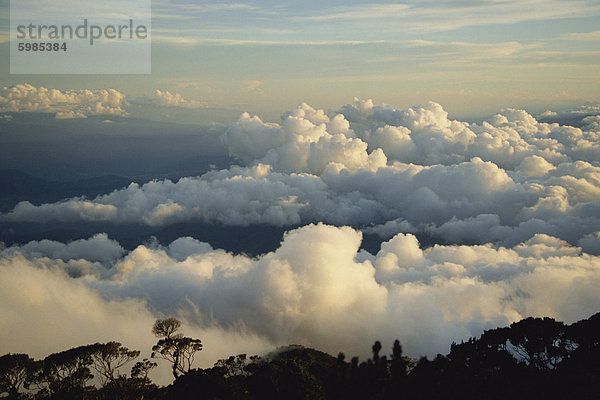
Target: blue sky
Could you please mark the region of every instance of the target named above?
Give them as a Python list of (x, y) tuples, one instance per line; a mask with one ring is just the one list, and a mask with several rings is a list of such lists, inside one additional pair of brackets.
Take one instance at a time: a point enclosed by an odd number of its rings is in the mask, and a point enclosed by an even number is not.
[[(325, 108), (334, 108), (351, 101), (354, 96), (403, 107), (432, 100), (440, 102), (452, 113), (464, 118), (486, 115), (506, 106), (527, 108), (535, 112), (550, 108), (566, 108), (584, 103), (597, 103), (599, 90), (598, 69), (600, 62), (600, 1), (512, 0), (466, 1), (457, 0), (388, 2), (378, 1), (349, 2), (283, 1), (210, 2), (202, 1), (156, 0), (152, 2), (152, 76), (88, 75), (9, 75), (7, 60), (0, 67), (0, 85), (27, 83), (62, 89), (114, 88), (132, 96), (144, 96), (157, 89), (180, 93), (187, 98), (205, 102), (212, 107), (240, 109), (274, 115), (303, 101)], [(8, 0), (2, 0), (2, 29), (0, 51), (7, 55)]]

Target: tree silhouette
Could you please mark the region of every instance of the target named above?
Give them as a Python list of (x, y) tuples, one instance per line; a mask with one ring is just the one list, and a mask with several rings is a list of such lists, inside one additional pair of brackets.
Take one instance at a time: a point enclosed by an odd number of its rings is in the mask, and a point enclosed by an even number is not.
[(148, 377), (150, 370), (157, 367), (157, 363), (149, 361), (148, 359), (143, 359), (143, 361), (137, 363), (132, 367), (131, 372), (131, 377), (135, 379), (139, 379), (146, 383), (146, 384), (150, 384), (150, 380)]
[(380, 360), (379, 352), (381, 351), (382, 347), (380, 341), (376, 341), (373, 345), (372, 348), (373, 356), (373, 360), (374, 364), (378, 364)]
[(157, 320), (154, 325), (152, 331), (160, 339), (152, 349), (152, 358), (161, 358), (169, 361), (172, 365), (172, 371), (174, 378), (189, 371), (194, 360), (195, 353), (201, 350), (203, 346), (200, 339), (194, 339), (189, 337), (185, 337), (180, 333), (176, 333), (181, 326), (181, 322), (175, 318), (169, 318), (162, 320)]
[(538, 369), (553, 369), (568, 356), (568, 342), (565, 337), (565, 327), (562, 322), (558, 322), (551, 318), (534, 318), (530, 317), (515, 323), (511, 324), (508, 337), (511, 343), (514, 347), (514, 351), (528, 364)]
[(134, 350), (130, 350), (114, 340), (105, 344), (97, 343), (91, 346), (91, 354), (93, 361), (92, 367), (98, 372), (101, 384), (104, 386), (113, 382), (119, 377), (118, 371), (119, 369), (139, 356), (140, 351)]
[(153, 324), (152, 332), (155, 336), (164, 338), (168, 339), (176, 335), (181, 335), (175, 333), (181, 326), (181, 322), (175, 318), (171, 317), (169, 318), (155, 321), (154, 326)]
[(60, 394), (63, 398), (72, 397), (76, 397), (86, 390), (87, 382), (95, 377), (91, 374), (90, 366), (94, 363), (91, 354), (93, 350), (91, 346), (82, 346), (52, 354), (45, 358), (42, 363), (42, 367), (37, 372), (35, 379), (36, 382), (43, 392), (48, 392), (52, 394)]
[(402, 391), (403, 387), (406, 385), (406, 381), (408, 370), (409, 363), (407, 359), (403, 354), (402, 347), (399, 340), (395, 340), (393, 347), (391, 358), (390, 366), (391, 380), (391, 391), (392, 395), (398, 397)]
[(19, 391), (21, 387), (27, 387), (36, 366), (35, 361), (26, 354), (7, 354), (0, 357), (0, 394), (7, 393), (10, 395), (16, 395)]
[(247, 354), (240, 354), (236, 356), (231, 356), (227, 359), (222, 359), (217, 361), (214, 365), (215, 368), (222, 368), (224, 372), (223, 374), (225, 378), (226, 378), (238, 375), (244, 375), (247, 362)]

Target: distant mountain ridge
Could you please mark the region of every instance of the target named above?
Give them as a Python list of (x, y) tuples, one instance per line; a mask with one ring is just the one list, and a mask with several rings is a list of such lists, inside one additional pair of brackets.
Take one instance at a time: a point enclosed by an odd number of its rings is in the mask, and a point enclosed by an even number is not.
[(132, 180), (128, 177), (113, 175), (106, 175), (84, 179), (73, 180), (65, 182), (46, 180), (15, 169), (0, 169), (0, 186), (2, 190), (0, 193), (0, 212), (6, 213), (12, 209), (19, 201), (29, 201), (36, 205), (59, 201), (63, 199), (79, 196), (84, 196), (90, 198), (122, 188), (128, 185)]

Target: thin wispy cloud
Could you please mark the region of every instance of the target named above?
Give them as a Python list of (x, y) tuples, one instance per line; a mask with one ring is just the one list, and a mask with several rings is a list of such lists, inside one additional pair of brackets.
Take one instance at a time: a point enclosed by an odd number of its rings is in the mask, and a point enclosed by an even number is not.
[(480, 26), (494, 24), (512, 24), (520, 22), (551, 19), (584, 17), (600, 11), (600, 5), (582, 1), (563, 2), (555, 0), (531, 0), (527, 1), (478, 2), (467, 3), (454, 1), (448, 2), (422, 5), (418, 3), (394, 4), (375, 4), (360, 6), (341, 7), (319, 15), (315, 15), (304, 18), (309, 21), (328, 21), (374, 23), (386, 23), (380, 27), (387, 30), (402, 31), (437, 32), (457, 29), (472, 26)]
[(177, 4), (161, 2), (157, 4), (153, 5), (153, 18), (166, 19), (191, 19), (196, 18), (200, 15), (205, 14), (216, 14), (256, 11), (260, 8), (249, 4), (241, 3), (224, 3), (202, 4)]
[(524, 44), (516, 41), (495, 43), (450, 42), (428, 41), (404, 41), (393, 44), (399, 48), (410, 50), (410, 54), (405, 51), (398, 55), (378, 57), (365, 60), (367, 64), (392, 63), (405, 62), (409, 61), (423, 65), (447, 66), (468, 65), (472, 67), (477, 64), (488, 64), (492, 63), (513, 64), (518, 62), (522, 59), (532, 59), (536, 49), (542, 47), (541, 43), (529, 44)]
[(587, 32), (569, 33), (565, 35), (560, 36), (558, 39), (562, 40), (579, 41), (599, 41), (600, 39), (600, 30), (595, 30), (597, 31)]
[(335, 12), (330, 14), (319, 15), (305, 18), (309, 20), (320, 21), (345, 20), (385, 19), (392, 17), (396, 17), (404, 14), (408, 10), (412, 8), (412, 6), (408, 4), (373, 4), (375, 5), (363, 6), (347, 7), (341, 8), (339, 12)]
[(243, 87), (243, 91), (247, 93), (255, 92), (256, 93), (260, 94), (264, 94), (264, 90), (261, 88), (262, 82), (258, 80), (249, 80), (245, 82), (245, 86)]
[(264, 40), (242, 39), (210, 38), (194, 38), (179, 36), (157, 35), (153, 35), (152, 42), (187, 45), (215, 45), (236, 46), (251, 45), (274, 46), (322, 46), (345, 45), (382, 44), (380, 43), (387, 43), (383, 40), (362, 41), (358, 40), (333, 40), (313, 41), (291, 40)]
[[(234, 33), (247, 35), (248, 33), (246, 29), (239, 27), (204, 27), (200, 28), (196, 27), (190, 28), (164, 28), (161, 27), (157, 28), (153, 28), (153, 34), (163, 34), (167, 36), (171, 35), (172, 36), (190, 35), (211, 34), (220, 33), (218, 34), (228, 33), (226, 34)], [(294, 32), (293, 30), (287, 29), (254, 28), (253, 31), (255, 33), (279, 35), (290, 34)]]

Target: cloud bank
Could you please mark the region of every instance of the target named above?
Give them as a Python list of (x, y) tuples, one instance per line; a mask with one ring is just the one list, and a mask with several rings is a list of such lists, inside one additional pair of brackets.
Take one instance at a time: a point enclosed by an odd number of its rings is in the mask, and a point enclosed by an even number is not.
[(43, 112), (56, 113), (56, 119), (85, 118), (90, 115), (126, 115), (126, 102), (124, 94), (114, 89), (90, 90), (66, 90), (50, 89), (43, 87), (36, 87), (26, 83), (0, 88), (0, 112)]
[[(335, 353), (339, 351), (367, 356), (371, 342), (379, 338), (389, 347), (395, 338), (400, 338), (408, 354), (415, 356), (447, 352), (451, 342), (478, 335), (485, 329), (503, 325), (531, 315), (552, 317), (570, 322), (590, 316), (600, 308), (600, 257), (589, 255), (559, 239), (541, 233), (512, 248), (488, 245), (434, 246), (424, 250), (412, 234), (398, 234), (384, 244), (376, 255), (359, 250), (362, 234), (354, 228), (312, 224), (288, 232), (276, 251), (255, 258), (223, 252), (191, 238), (180, 238), (167, 246), (140, 246), (125, 255), (119, 244), (102, 235), (69, 244), (35, 242), (24, 246), (5, 249), (0, 256), (0, 310), (7, 328), (0, 335), (3, 350), (43, 353), (61, 346), (111, 339), (148, 347), (152, 341), (149, 331), (153, 317), (175, 314), (185, 321), (188, 331), (204, 340), (207, 351), (202, 354), (203, 363), (210, 364), (219, 352), (262, 351), (279, 344), (300, 343)], [(98, 260), (98, 248), (106, 249), (113, 257)]]
[(0, 215), (1, 222), (93, 221), (160, 226), (193, 221), (244, 226), (259, 224), (294, 226), (323, 222), (340, 226), (348, 225), (388, 238), (399, 232), (430, 236), (433, 242), (449, 244), (481, 244), (492, 242), (511, 247), (541, 233), (559, 238), (592, 254), (598, 254), (598, 228), (600, 222), (600, 132), (596, 116), (587, 117), (583, 128), (539, 122), (525, 110), (505, 109), (479, 125), (450, 119), (441, 105), (433, 102), (403, 110), (358, 99), (334, 113), (327, 113), (304, 103), (283, 115), (278, 124), (245, 113), (222, 135), (222, 141), (242, 165), (174, 181), (154, 181), (141, 185), (133, 183), (127, 187), (92, 199), (73, 198), (57, 203), (37, 205), (22, 201), (10, 212)]
[(191, 109), (202, 108), (206, 108), (207, 104), (203, 102), (195, 100), (191, 100), (184, 98), (181, 94), (177, 93), (173, 93), (166, 91), (156, 90), (151, 99), (161, 106), (174, 107), (187, 108)]
[(191, 110), (209, 107), (206, 103), (196, 100), (187, 99), (178, 93), (172, 93), (166, 90), (155, 90), (150, 97), (140, 98), (131, 102), (127, 101), (125, 94), (113, 89), (92, 90), (88, 89), (74, 90), (61, 90), (38, 87), (26, 83), (0, 88), (0, 112), (35, 112), (54, 113), (56, 119), (65, 119), (86, 118), (93, 115), (105, 115), (124, 116), (129, 115), (132, 103), (139, 105), (151, 104), (162, 107), (172, 107)]

